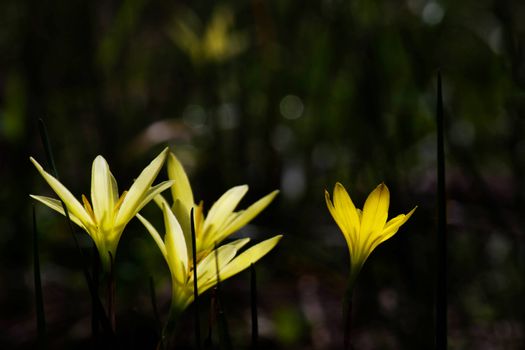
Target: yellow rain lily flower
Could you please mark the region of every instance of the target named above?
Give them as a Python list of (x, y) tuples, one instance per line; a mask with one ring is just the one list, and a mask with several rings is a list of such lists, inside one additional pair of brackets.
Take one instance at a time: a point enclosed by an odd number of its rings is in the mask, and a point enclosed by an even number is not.
[(134, 182), (128, 191), (124, 191), (119, 198), (116, 180), (112, 174), (106, 161), (101, 155), (97, 156), (93, 162), (92, 169), (91, 196), (91, 204), (86, 196), (82, 195), (82, 205), (65, 186), (54, 177), (45, 171), (37, 161), (31, 157), (30, 159), (40, 173), (62, 201), (44, 196), (31, 195), (31, 197), (39, 201), (65, 216), (65, 214), (61, 201), (65, 204), (72, 221), (86, 231), (94, 241), (99, 253), (104, 269), (108, 272), (111, 265), (110, 258), (114, 259), (119, 240), (126, 225), (149, 201), (172, 185), (174, 181), (166, 181), (151, 187), (161, 168), (164, 163), (168, 153), (167, 147), (145, 168)]
[(411, 216), (417, 207), (413, 209), (407, 214), (400, 214), (387, 222), (390, 197), (389, 191), (386, 185), (382, 183), (372, 191), (365, 202), (363, 210), (356, 209), (349, 195), (341, 183), (336, 183), (333, 195), (333, 202), (331, 201), (329, 192), (325, 190), (325, 198), (329, 211), (341, 230), (346, 240), (350, 255), (351, 265), (349, 287), (351, 289), (355, 280), (366, 260), (373, 250), (380, 244), (393, 236), (398, 230)]
[[(194, 209), (196, 248), (198, 259), (208, 254), (215, 246), (248, 223), (271, 203), (279, 191), (275, 190), (257, 201), (244, 210), (234, 211), (237, 206), (248, 190), (248, 185), (236, 186), (224, 193), (211, 207), (206, 217), (203, 213), (203, 203), (195, 204), (192, 190), (187, 176), (182, 165), (174, 154), (170, 152), (167, 161), (168, 177), (175, 182), (171, 188), (173, 200), (172, 209), (181, 226), (187, 241), (190, 242), (190, 210)], [(155, 200), (160, 206), (169, 204), (159, 195)]]
[[(181, 226), (172, 211), (167, 205), (162, 204), (165, 227), (164, 240), (151, 223), (139, 214), (137, 216), (142, 222), (158, 246), (168, 265), (171, 274), (172, 284), (172, 300), (170, 312), (171, 319), (176, 317), (189, 305), (193, 302), (194, 298), (193, 286), (194, 282), (193, 263), (188, 253), (191, 247), (191, 241), (188, 241), (184, 234)], [(260, 259), (276, 246), (282, 235), (278, 235), (255, 245), (238, 255), (238, 251), (249, 242), (249, 238), (240, 239), (224, 245), (212, 251), (197, 263), (197, 287), (199, 295), (217, 284), (217, 272), (220, 282), (242, 271)]]

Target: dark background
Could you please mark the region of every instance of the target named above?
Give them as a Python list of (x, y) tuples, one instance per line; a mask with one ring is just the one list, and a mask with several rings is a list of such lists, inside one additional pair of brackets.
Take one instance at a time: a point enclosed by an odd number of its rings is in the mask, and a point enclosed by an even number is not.
[[(242, 232), (259, 240), (282, 232), (285, 236), (277, 248), (258, 264), (261, 336), (275, 349), (340, 349), (342, 333), (340, 304), (348, 270), (348, 252), (342, 236), (325, 207), (323, 190), (340, 181), (348, 188), (358, 208), (376, 185), (384, 180), (391, 190), (391, 216), (420, 207), (395, 237), (375, 250), (360, 275), (354, 301), (354, 343), (356, 349), (431, 349), (433, 342), (436, 213), (435, 92), (437, 70), (442, 71), (445, 102), (449, 237), (449, 343), (451, 349), (521, 349), (525, 344), (524, 322), (525, 262), (524, 226), (525, 118), (525, 4), (520, 1), (436, 1), (432, 0), (382, 1), (223, 1), (219, 2), (147, 1), (55, 1), (3, 0), (0, 13), (0, 348), (32, 348), (36, 338), (32, 268), (31, 193), (51, 195), (50, 189), (28, 160), (30, 155), (45, 164), (45, 154), (37, 130), (37, 118), (45, 119), (62, 181), (76, 196), (89, 192), (91, 161), (101, 153), (108, 161), (121, 190), (128, 188), (141, 169), (167, 144), (179, 156), (189, 173), (197, 200), (203, 199), (207, 208), (228, 188), (245, 182), (251, 186), (242, 208), (278, 187), (282, 194)], [(44, 299), (51, 349), (90, 344), (90, 303), (78, 255), (63, 217), (37, 204)], [(118, 333), (139, 347), (152, 331), (148, 279), (155, 278), (161, 315), (165, 317), (170, 294), (168, 269), (146, 231), (135, 219), (124, 232), (117, 254)], [(249, 345), (249, 274), (245, 272), (224, 283), (225, 310), (236, 348)], [(184, 316), (190, 332), (181, 331), (181, 343), (191, 341), (192, 313)], [(91, 243), (86, 233), (78, 232), (82, 247), (89, 254)], [(148, 215), (157, 215), (153, 205), (143, 210)]]

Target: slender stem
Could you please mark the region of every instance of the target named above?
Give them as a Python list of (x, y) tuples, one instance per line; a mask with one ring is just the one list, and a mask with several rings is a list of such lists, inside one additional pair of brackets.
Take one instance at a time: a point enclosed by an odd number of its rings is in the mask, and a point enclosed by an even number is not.
[(178, 324), (177, 322), (182, 312), (181, 310), (171, 305), (168, 317), (167, 322), (162, 330), (161, 337), (159, 344), (158, 349), (172, 349), (173, 336), (176, 328)]
[(194, 299), (195, 321), (195, 334), (196, 348), (200, 349), (201, 340), (200, 329), (199, 305), (198, 290), (197, 267), (196, 239), (194, 217), (194, 209), (192, 208), (190, 212), (191, 225), (192, 250), (193, 265), (194, 289)]
[(437, 210), (438, 214), (437, 231), (437, 267), (435, 325), (436, 329), (436, 350), (447, 350), (447, 251), (447, 233), (446, 226), (447, 222), (446, 215), (445, 163), (444, 142), (444, 121), (442, 92), (441, 73), (438, 71), (437, 84), (437, 198), (438, 206)]
[[(100, 260), (98, 255), (98, 251), (94, 243), (92, 249), (93, 253), (93, 257), (92, 261), (93, 269), (93, 287), (98, 296), (99, 287), (100, 283)], [(99, 336), (99, 321), (100, 319), (99, 310), (94, 302), (92, 302), (92, 316), (91, 321), (92, 333), (92, 337), (96, 340)]]
[(113, 333), (116, 329), (116, 300), (116, 285), (114, 267), (114, 260), (111, 252), (108, 252), (110, 260), (110, 266), (108, 278), (107, 297), (107, 301), (108, 315)]
[(344, 333), (344, 345), (343, 349), (346, 350), (352, 349), (351, 340), (352, 318), (352, 302), (353, 288), (349, 287), (344, 297), (343, 301), (343, 305)]
[(250, 266), (250, 279), (251, 309), (252, 343), (252, 349), (258, 349), (258, 310), (257, 296), (256, 273), (253, 262)]
[(32, 208), (33, 218), (33, 255), (34, 277), (35, 298), (37, 321), (38, 338), (38, 342), (43, 349), (47, 348), (46, 326), (46, 322), (42, 288), (40, 266), (39, 248), (38, 241), (38, 234), (36, 217), (36, 213), (34, 204)]

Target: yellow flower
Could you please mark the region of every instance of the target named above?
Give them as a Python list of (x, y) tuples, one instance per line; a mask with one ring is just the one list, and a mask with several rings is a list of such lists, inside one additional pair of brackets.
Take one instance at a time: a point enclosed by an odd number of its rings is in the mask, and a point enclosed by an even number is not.
[[(196, 238), (196, 249), (198, 258), (209, 253), (215, 246), (248, 223), (271, 203), (279, 191), (275, 190), (257, 201), (244, 210), (234, 211), (237, 206), (248, 190), (248, 185), (236, 186), (224, 193), (211, 207), (206, 217), (204, 217), (202, 201), (199, 205), (194, 203), (193, 193), (187, 176), (181, 164), (174, 154), (170, 152), (167, 162), (168, 175), (169, 179), (174, 181), (174, 185), (171, 187), (173, 202), (172, 210), (181, 225), (187, 242), (190, 242), (190, 210), (194, 209), (195, 232)], [(159, 196), (155, 200), (160, 206), (162, 201), (167, 204), (164, 199)]]
[(116, 180), (112, 174), (106, 161), (101, 155), (97, 156), (93, 162), (92, 171), (91, 194), (91, 204), (84, 194), (82, 197), (82, 205), (65, 186), (54, 177), (45, 171), (39, 163), (31, 157), (30, 159), (40, 173), (62, 201), (43, 196), (31, 195), (31, 197), (39, 201), (65, 216), (65, 214), (61, 201), (65, 204), (72, 221), (86, 231), (94, 241), (99, 253), (104, 269), (108, 271), (111, 264), (110, 258), (115, 258), (116, 249), (123, 230), (129, 221), (154, 197), (171, 186), (174, 181), (165, 181), (153, 187), (151, 185), (158, 174), (168, 154), (168, 148), (166, 148), (145, 168), (134, 182), (128, 191), (124, 191), (119, 198)]
[(417, 207), (413, 209), (407, 214), (400, 214), (387, 222), (390, 197), (389, 191), (386, 185), (382, 183), (372, 191), (365, 202), (363, 210), (356, 209), (350, 197), (342, 184), (336, 183), (333, 195), (333, 204), (330, 198), (330, 194), (325, 189), (325, 198), (329, 211), (341, 230), (346, 240), (350, 255), (351, 265), (349, 286), (351, 288), (364, 263), (373, 250), (380, 244), (393, 236), (398, 230), (410, 217)]
[[(172, 300), (170, 316), (175, 317), (194, 301), (193, 285), (194, 281), (193, 263), (188, 252), (192, 244), (186, 239), (181, 226), (170, 208), (163, 202), (162, 208), (165, 226), (165, 233), (164, 240), (151, 223), (139, 214), (137, 215), (155, 241), (169, 266), (172, 282)], [(257, 261), (269, 252), (281, 240), (282, 235), (278, 235), (257, 244), (238, 255), (238, 251), (248, 243), (250, 239), (246, 238), (237, 240), (213, 250), (207, 255), (197, 262), (197, 287), (199, 295), (217, 284), (217, 271), (221, 281), (226, 279), (242, 271)]]

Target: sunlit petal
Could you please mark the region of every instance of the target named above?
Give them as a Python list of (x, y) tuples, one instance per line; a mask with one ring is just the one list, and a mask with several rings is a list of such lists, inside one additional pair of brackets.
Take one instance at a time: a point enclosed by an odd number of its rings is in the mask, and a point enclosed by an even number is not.
[[(217, 272), (219, 272), (235, 257), (237, 250), (235, 245), (226, 244), (211, 252), (197, 265), (197, 274), (199, 294), (202, 293), (209, 288), (217, 283)], [(193, 282), (193, 277), (189, 279)]]
[(82, 221), (83, 226), (91, 230), (97, 227), (95, 223), (82, 205), (69, 191), (66, 187), (61, 184), (57, 179), (45, 171), (42, 167), (36, 160), (31, 157), (30, 159), (40, 173), (46, 181), (55, 192), (65, 204), (68, 210), (71, 215), (76, 217), (81, 223)]
[(363, 210), (361, 221), (360, 240), (363, 242), (374, 240), (381, 232), (387, 220), (390, 197), (388, 187), (384, 184), (380, 184), (371, 192), (366, 201)]
[(163, 208), (164, 220), (166, 231), (165, 244), (168, 264), (172, 273), (179, 283), (185, 283), (189, 269), (188, 268), (188, 257), (186, 243), (181, 227), (176, 218), (169, 207), (165, 206)]
[(378, 243), (381, 243), (387, 240), (392, 237), (405, 222), (410, 218), (417, 208), (418, 207), (414, 207), (408, 214), (401, 214), (394, 218), (388, 221), (383, 230), (380, 237), (380, 242)]
[[(31, 195), (29, 195), (33, 198), (44, 204), (50, 208), (58, 212), (63, 215), (65, 215), (64, 209), (61, 201), (53, 198), (43, 196)], [(71, 213), (69, 213), (70, 215), (69, 216), (72, 221), (86, 231), (89, 232), (87, 229), (79, 219)]]
[(158, 232), (149, 221), (139, 214), (136, 214), (137, 217), (142, 223), (148, 231), (152, 237), (166, 260), (167, 260), (167, 254), (165, 244), (161, 236)]
[(276, 190), (260, 199), (245, 210), (238, 213), (240, 214), (234, 218), (227, 226), (220, 229), (220, 236), (217, 238), (219, 242), (244, 226), (248, 223), (271, 203), (276, 196), (280, 191)]
[(230, 262), (226, 267), (221, 270), (220, 278), (224, 280), (244, 270), (264, 256), (275, 247), (282, 237), (282, 235), (278, 235), (271, 238), (261, 242), (251, 247), (242, 253)]
[(229, 217), (237, 206), (248, 190), (248, 185), (240, 185), (232, 188), (226, 192), (214, 203), (205, 219), (203, 230), (204, 230), (204, 235), (210, 235), (213, 229), (218, 229)]
[[(144, 204), (144, 199), (154, 180), (157, 176), (167, 156), (169, 149), (165, 148), (141, 173), (130, 188), (120, 208), (115, 221), (115, 225), (121, 225), (128, 222), (138, 211), (139, 206)], [(153, 195), (150, 199), (154, 197)]]
[(151, 187), (146, 191), (142, 200), (136, 208), (135, 211), (137, 212), (139, 211), (147, 204), (157, 196), (169, 188), (173, 185), (173, 181), (169, 180), (160, 183), (152, 187)]
[(194, 204), (193, 192), (192, 191), (189, 180), (184, 169), (182, 165), (176, 156), (170, 151), (167, 161), (167, 166), (168, 176), (170, 180), (174, 180), (174, 185), (171, 189), (173, 198), (179, 199), (187, 208), (191, 208)]
[(98, 223), (106, 229), (112, 226), (114, 217), (113, 210), (119, 198), (117, 185), (106, 161), (102, 156), (97, 156), (93, 162), (92, 171), (91, 194), (93, 212)]

